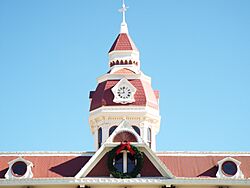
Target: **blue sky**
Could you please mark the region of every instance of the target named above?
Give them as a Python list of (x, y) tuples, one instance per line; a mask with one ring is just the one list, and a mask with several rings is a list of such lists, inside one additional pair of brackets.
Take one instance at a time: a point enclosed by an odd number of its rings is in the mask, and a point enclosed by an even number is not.
[[(169, 150), (200, 151), (250, 151), (250, 145), (250, 10), (250, 0), (156, 0), (152, 1), (134, 0), (127, 0), (126, 4), (130, 7), (127, 13), (127, 20), (130, 34), (140, 51), (141, 55), (141, 65), (144, 73), (152, 77), (153, 87), (160, 90), (160, 105), (162, 120), (160, 132), (157, 137), (157, 149), (163, 151)], [(93, 140), (88, 123), (89, 91), (96, 88), (96, 78), (108, 71), (108, 58), (107, 53), (119, 31), (121, 16), (117, 10), (121, 7), (121, 0), (35, 0), (0, 0), (0, 125), (1, 129), (0, 144), (0, 151), (88, 151), (94, 149)]]

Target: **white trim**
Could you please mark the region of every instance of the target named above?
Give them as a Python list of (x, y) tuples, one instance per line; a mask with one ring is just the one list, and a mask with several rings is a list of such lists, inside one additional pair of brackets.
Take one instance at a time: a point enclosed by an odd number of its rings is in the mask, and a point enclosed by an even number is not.
[[(105, 147), (105, 144), (102, 144), (102, 145), (90, 159), (83, 167), (76, 175), (75, 178), (79, 178), (84, 177), (88, 174), (101, 159), (106, 153), (107, 152)], [(106, 152), (104, 152), (105, 150)]]
[(175, 177), (162, 161), (160, 160), (150, 148), (146, 143), (143, 151), (148, 158), (154, 165), (157, 169), (164, 177), (171, 178), (175, 178)]
[(136, 137), (137, 141), (137, 143), (144, 143), (143, 140), (140, 135), (138, 135), (136, 131), (133, 129), (131, 125), (129, 125), (129, 122), (125, 120), (122, 120), (118, 126), (115, 130), (109, 137), (106, 141), (107, 144), (110, 144), (114, 143), (113, 140), (116, 135), (124, 131), (130, 132), (132, 134)]
[(174, 178), (173, 174), (171, 172), (165, 165), (155, 154), (147, 145), (142, 139), (129, 124), (126, 120), (123, 120), (115, 130), (101, 147), (87, 163), (77, 174), (74, 178), (82, 178), (87, 176), (88, 174), (102, 158), (106, 153), (114, 147), (120, 144), (121, 143), (115, 143), (113, 142), (113, 138), (120, 132), (124, 131), (128, 131), (135, 135), (137, 137), (138, 141), (138, 142), (132, 144), (140, 148), (154, 165), (161, 174), (163, 177), (170, 178)]
[[(134, 113), (144, 113), (144, 115), (148, 114), (152, 114), (152, 116), (156, 116), (160, 117), (159, 114), (159, 110), (158, 110), (146, 105), (144, 106), (124, 106), (120, 105), (122, 106), (103, 106), (97, 109), (90, 111), (90, 117), (92, 120), (95, 116), (97, 117), (101, 116), (98, 114), (103, 113), (112, 113), (113, 116), (122, 116), (118, 113), (120, 113), (124, 114), (124, 112), (127, 112), (126, 116), (131, 116), (131, 114), (134, 116), (138, 116), (138, 115)], [(143, 114), (140, 114), (140, 116), (143, 116)], [(114, 111), (116, 112), (114, 115)]]
[(167, 186), (174, 185), (181, 185), (185, 186), (194, 185), (211, 185), (218, 186), (222, 185), (227, 186), (250, 186), (250, 179), (242, 179), (238, 180), (230, 179), (231, 180), (225, 179), (218, 179), (212, 178), (208, 179), (202, 178), (178, 178), (174, 179), (158, 178), (135, 178), (127, 179), (111, 178), (105, 177), (107, 178), (78, 178), (80, 179), (72, 178), (36, 178), (28, 179), (12, 180), (0, 179), (0, 186), (5, 186), (28, 185), (90, 185), (88, 186), (95, 185), (150, 185), (160, 185), (158, 186), (167, 185)]
[(140, 74), (141, 72), (135, 64), (131, 64), (127, 65), (114, 65), (110, 68), (110, 72), (109, 74), (117, 75), (121, 75), (114, 72), (116, 72), (123, 69), (127, 69), (135, 73), (133, 74), (122, 74), (125, 75), (129, 75)]
[[(190, 156), (194, 157), (199, 156), (221, 156), (225, 157), (225, 156), (229, 157), (246, 156), (250, 156), (250, 152), (236, 152), (216, 151), (172, 151), (168, 151), (164, 152), (160, 151), (156, 151), (158, 152), (155, 152), (156, 156)], [(7, 152), (0, 152), (0, 157), (5, 156), (15, 156), (19, 157), (19, 156), (23, 157), (28, 156), (93, 156), (95, 153), (95, 151), (85, 151), (73, 152), (53, 151), (29, 151), (11, 152), (5, 151)]]
[(150, 77), (146, 75), (141, 71), (139, 72), (141, 73), (129, 75), (119, 74), (110, 74), (108, 73), (101, 76), (97, 78), (97, 82), (98, 84), (108, 80), (121, 80), (122, 78), (131, 79), (138, 79), (148, 82), (151, 86), (151, 77)]

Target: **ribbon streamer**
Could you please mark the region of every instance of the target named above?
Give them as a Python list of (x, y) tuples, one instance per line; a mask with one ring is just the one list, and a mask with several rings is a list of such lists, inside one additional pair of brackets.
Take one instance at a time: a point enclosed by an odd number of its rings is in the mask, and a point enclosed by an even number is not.
[(136, 153), (135, 152), (131, 147), (130, 142), (122, 142), (119, 148), (117, 149), (116, 154), (117, 156), (122, 150), (126, 149), (130, 152), (132, 156)]

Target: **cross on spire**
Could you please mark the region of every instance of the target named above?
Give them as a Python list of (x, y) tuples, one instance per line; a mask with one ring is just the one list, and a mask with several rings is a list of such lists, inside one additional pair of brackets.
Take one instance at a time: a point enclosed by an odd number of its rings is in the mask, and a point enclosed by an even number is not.
[(128, 30), (126, 20), (126, 14), (125, 14), (127, 10), (128, 7), (125, 5), (125, 0), (122, 0), (122, 8), (118, 9), (120, 10), (118, 11), (122, 13), (122, 20), (120, 33), (128, 33)]
[(120, 11), (118, 12), (122, 12), (123, 19), (122, 22), (125, 23), (126, 23), (126, 17), (125, 13), (126, 13), (128, 7), (126, 7), (125, 2), (126, 1), (122, 0), (122, 8), (118, 10)]

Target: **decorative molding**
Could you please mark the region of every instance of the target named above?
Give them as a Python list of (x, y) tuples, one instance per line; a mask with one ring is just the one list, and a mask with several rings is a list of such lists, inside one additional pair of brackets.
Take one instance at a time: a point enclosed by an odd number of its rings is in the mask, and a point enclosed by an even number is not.
[[(130, 75), (116, 74), (110, 74), (108, 73), (101, 76), (97, 78), (97, 82), (98, 84), (108, 80), (122, 80), (120, 79), (125, 78), (129, 80), (139, 79), (149, 83), (151, 86), (151, 77), (150, 77), (146, 75), (141, 71), (139, 72), (133, 69), (133, 67), (131, 67), (131, 69), (132, 70), (136, 72), (137, 74)], [(127, 67), (120, 65), (119, 68), (117, 66), (113, 66), (113, 67), (112, 71), (116, 71), (122, 68), (128, 68), (130, 69), (129, 67)]]
[(124, 131), (130, 132), (132, 134), (136, 137), (138, 143), (144, 143), (143, 139), (140, 136), (140, 134), (139, 136), (129, 123), (128, 121), (124, 120), (122, 120), (118, 126), (114, 131), (109, 137), (106, 141), (105, 143), (113, 143), (113, 140), (116, 135)]
[(134, 178), (130, 179), (108, 178), (73, 178), (40, 178), (24, 179), (16, 180), (18, 179), (10, 180), (4, 179), (0, 179), (0, 185), (3, 186), (29, 185), (31, 186), (34, 185), (77, 185), (75, 186), (82, 185), (89, 185), (87, 186), (97, 185), (151, 185), (161, 186), (165, 185), (168, 187), (172, 185), (178, 186), (179, 185), (200, 185), (223, 186), (250, 186), (250, 179), (228, 179), (206, 178), (177, 178), (173, 179), (161, 178)]
[[(99, 120), (102, 120), (106, 118), (107, 117), (111, 117), (109, 116), (115, 117), (119, 116), (124, 117), (124, 113), (126, 113), (126, 116), (143, 117), (148, 116), (153, 118), (154, 117), (160, 118), (159, 111), (153, 108), (146, 106), (135, 106), (137, 107), (129, 106), (104, 106), (90, 112), (90, 119), (97, 118), (99, 118)], [(116, 112), (116, 114), (113, 113)], [(101, 118), (99, 117), (102, 116)]]
[[(135, 68), (135, 69), (140, 70), (140, 56), (139, 58), (140, 54), (139, 51), (135, 50), (122, 50), (118, 51), (113, 51), (109, 53), (109, 62), (116, 62), (118, 59), (118, 61), (123, 60), (123, 61), (127, 60), (127, 61), (131, 60), (133, 63), (133, 61), (137, 62), (137, 64)], [(128, 63), (127, 67), (129, 65)]]

